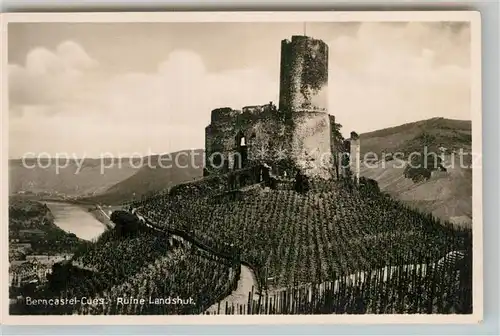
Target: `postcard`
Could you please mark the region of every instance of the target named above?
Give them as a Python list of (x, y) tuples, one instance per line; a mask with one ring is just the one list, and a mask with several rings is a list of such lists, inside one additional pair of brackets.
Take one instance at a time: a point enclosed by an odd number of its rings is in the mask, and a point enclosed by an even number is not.
[(480, 14), (472, 11), (408, 11), (404, 12), (276, 12), (36, 13), (1, 14), (3, 40), (2, 150), (2, 238), (2, 324), (149, 324), (480, 323), (483, 312)]

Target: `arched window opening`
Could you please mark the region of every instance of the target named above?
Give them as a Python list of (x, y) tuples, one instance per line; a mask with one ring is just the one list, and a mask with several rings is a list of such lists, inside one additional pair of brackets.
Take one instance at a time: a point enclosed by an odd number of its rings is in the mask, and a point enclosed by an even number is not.
[(247, 144), (247, 140), (243, 132), (239, 131), (236, 136), (235, 141), (236, 147), (236, 151), (234, 161), (234, 169), (239, 169), (244, 168), (247, 164), (248, 151)]

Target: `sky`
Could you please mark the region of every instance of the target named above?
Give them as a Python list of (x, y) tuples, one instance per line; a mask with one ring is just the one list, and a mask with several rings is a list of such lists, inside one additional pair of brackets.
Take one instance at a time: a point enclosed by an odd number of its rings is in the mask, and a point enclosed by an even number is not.
[[(278, 102), (279, 92), (280, 40), (304, 33), (304, 23), (10, 23), (8, 27), (9, 154), (11, 158), (40, 153), (85, 157), (145, 155), (204, 147), (204, 129), (209, 123), (211, 110), (225, 106), (240, 109), (244, 106)], [(470, 31), (468, 23), (347, 23), (307, 23), (306, 35), (324, 40), (329, 45), (329, 111), (342, 126), (342, 132), (347, 136), (352, 130), (361, 133), (434, 117), (470, 120)]]

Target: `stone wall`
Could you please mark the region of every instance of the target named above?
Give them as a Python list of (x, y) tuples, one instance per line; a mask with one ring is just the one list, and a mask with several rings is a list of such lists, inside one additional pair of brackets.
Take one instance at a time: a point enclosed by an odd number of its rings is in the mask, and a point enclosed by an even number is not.
[[(323, 41), (304, 36), (292, 36), (291, 40), (282, 40), (281, 49), (280, 95), (279, 110), (272, 103), (264, 105), (246, 106), (240, 111), (229, 108), (220, 108), (212, 111), (210, 125), (205, 129), (206, 167), (207, 172), (226, 172), (230, 170), (242, 168), (240, 153), (244, 153), (248, 163), (255, 162), (270, 165), (273, 173), (279, 176), (283, 173), (294, 174), (297, 167), (307, 176), (330, 178), (334, 174), (332, 170), (333, 162), (332, 157), (333, 145), (331, 125), (334, 120), (327, 113), (328, 102), (327, 97), (328, 73), (328, 47)], [(244, 149), (239, 145), (244, 144)]]
[[(235, 121), (237, 116), (241, 114), (241, 111), (226, 107), (216, 109), (211, 112), (211, 124), (205, 128), (205, 150), (206, 155), (205, 168), (219, 167), (220, 170), (229, 165), (229, 161), (230, 153), (235, 149), (235, 138), (237, 134), (235, 127)], [(215, 153), (219, 153), (216, 155), (211, 155)]]
[(360, 174), (361, 163), (360, 150), (360, 141), (359, 137), (355, 132), (351, 132), (351, 137), (349, 141), (350, 143), (350, 158), (349, 165), (352, 175), (353, 178), (355, 182), (359, 182)]
[(336, 147), (335, 140), (335, 134), (333, 130), (335, 126), (335, 118), (333, 115), (329, 115), (330, 133), (330, 146), (332, 154), (333, 156), (336, 152), (336, 150), (335, 145)]
[(293, 115), (293, 130), (291, 137), (292, 157), (298, 168), (302, 170), (305, 175), (326, 178), (331, 178), (332, 162), (332, 157), (330, 135), (331, 137), (330, 126), (330, 119), (328, 114), (320, 112), (295, 112)]
[(291, 41), (287, 40), (282, 40), (281, 51), (280, 96), (279, 109), (285, 113), (304, 111), (327, 111), (328, 107), (327, 91), (328, 81), (328, 46), (323, 41), (314, 39), (306, 36), (293, 36)]
[[(330, 116), (323, 112), (296, 112), (291, 114), (291, 123), (282, 122), (281, 113), (263, 105), (261, 108), (249, 110), (245, 109), (243, 113), (234, 112), (233, 119), (213, 119), (213, 123), (206, 128), (206, 166), (209, 171), (225, 172), (232, 169), (243, 168), (238, 164), (242, 158), (238, 154), (238, 146), (241, 136), (245, 138), (248, 162), (266, 163), (272, 167), (274, 173), (280, 175), (286, 169), (288, 174), (293, 174), (293, 169), (297, 168), (302, 170), (307, 176), (319, 176), (325, 178), (329, 178), (333, 166), (330, 125)], [(289, 160), (293, 166), (289, 169), (282, 168), (281, 162)], [(221, 153), (218, 161), (214, 153)], [(227, 165), (222, 165), (221, 160), (227, 160)], [(230, 113), (226, 111), (225, 116)]]
[[(238, 164), (241, 158), (239, 155), (239, 147), (242, 137), (246, 146), (248, 160), (258, 160), (264, 162), (270, 162), (274, 159), (273, 154), (276, 148), (279, 144), (284, 143), (284, 126), (274, 105), (266, 104), (267, 105), (248, 106), (243, 108), (241, 112), (237, 110), (215, 109), (212, 113), (211, 124), (206, 128), (205, 137), (205, 142), (206, 158), (205, 167), (213, 171), (226, 171), (230, 169), (241, 168)], [(222, 167), (218, 167), (216, 157), (221, 157), (227, 160), (227, 166)]]

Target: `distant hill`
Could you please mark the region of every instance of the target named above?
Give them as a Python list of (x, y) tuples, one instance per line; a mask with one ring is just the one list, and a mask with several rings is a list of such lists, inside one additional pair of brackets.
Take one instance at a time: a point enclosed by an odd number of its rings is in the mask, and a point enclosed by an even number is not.
[[(409, 153), (414, 151), (422, 152), (424, 146), (428, 146), (428, 150), (440, 153), (439, 147), (446, 148), (444, 161), (447, 171), (434, 171), (429, 179), (416, 183), (402, 175), (404, 170), (396, 161), (389, 161), (382, 165), (379, 160), (375, 167), (362, 164), (361, 175), (376, 180), (381, 190), (411, 206), (426, 212), (430, 212), (441, 219), (464, 225), (470, 226), (472, 221), (472, 168), (460, 167), (460, 160), (456, 152), (461, 148), (468, 152), (471, 148), (471, 122), (467, 121), (438, 118), (433, 119), (425, 120), (363, 134), (360, 135), (362, 155), (369, 152), (378, 153), (389, 153), (400, 152)], [(470, 166), (470, 157), (465, 157), (464, 162)]]
[[(110, 187), (100, 194), (91, 198), (95, 201), (110, 204), (115, 204), (134, 199), (137, 199), (144, 195), (152, 194), (169, 188), (178, 184), (202, 177), (203, 173), (203, 151), (202, 149), (175, 152), (161, 157), (157, 156), (150, 156), (151, 165), (146, 165), (137, 170), (134, 174)], [(161, 158), (165, 168), (162, 168), (157, 164)]]
[[(101, 169), (101, 159), (88, 158), (84, 160), (79, 171), (79, 163), (73, 159), (65, 168), (61, 168), (57, 172), (55, 159), (47, 160), (39, 164), (34, 160), (27, 160), (25, 164), (20, 160), (9, 160), (9, 193), (13, 194), (21, 192), (44, 193), (58, 193), (70, 196), (80, 196), (103, 192), (117, 183), (131, 176), (139, 170), (139, 166), (134, 167), (135, 163), (127, 159), (111, 164), (111, 161), (105, 162), (110, 168)], [(61, 166), (65, 162), (61, 160)]]
[(416, 183), (410, 179), (403, 176), (403, 169), (399, 168), (392, 162), (388, 162), (385, 167), (370, 168), (364, 167), (361, 172), (362, 176), (373, 179), (377, 181), (381, 190), (388, 193), (392, 196), (416, 208), (426, 212), (430, 212), (441, 219), (468, 226), (472, 224), (472, 170), (458, 167), (450, 168), (445, 172), (434, 172), (430, 179)]
[[(48, 161), (42, 163), (43, 168), (32, 160), (23, 164), (22, 160), (9, 160), (9, 194), (28, 193), (49, 193), (53, 195), (62, 194), (89, 200), (94, 200), (112, 204), (132, 199), (135, 193), (136, 197), (162, 190), (183, 182), (189, 181), (202, 176), (203, 149), (180, 151), (164, 155), (162, 162), (157, 155), (138, 159), (124, 159), (112, 161), (104, 161), (106, 168), (101, 168), (101, 159), (85, 159), (79, 172), (77, 160), (70, 162), (67, 167), (61, 168), (58, 173), (53, 159), (50, 165)], [(163, 164), (163, 169), (158, 163)], [(31, 166), (35, 168), (26, 168)]]
[(413, 151), (422, 151), (424, 146), (428, 146), (429, 150), (436, 150), (440, 147), (446, 148), (449, 152), (462, 148), (465, 150), (471, 150), (471, 121), (463, 120), (456, 120), (441, 118), (431, 118), (433, 119), (424, 120), (362, 134), (360, 134), (362, 155), (369, 152), (375, 153), (379, 156), (383, 153), (392, 153), (397, 151), (402, 152), (407, 154)]

